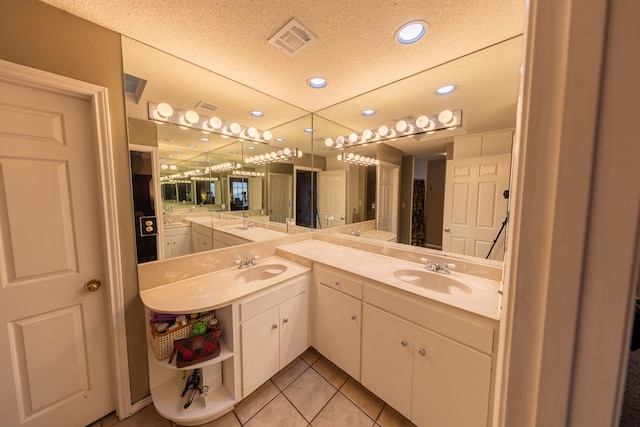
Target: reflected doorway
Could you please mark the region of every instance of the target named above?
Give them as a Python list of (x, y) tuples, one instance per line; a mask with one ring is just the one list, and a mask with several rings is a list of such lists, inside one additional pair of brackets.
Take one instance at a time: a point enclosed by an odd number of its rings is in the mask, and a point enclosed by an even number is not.
[(295, 195), (296, 225), (312, 228), (315, 228), (319, 225), (317, 207), (317, 171), (301, 169), (295, 169)]

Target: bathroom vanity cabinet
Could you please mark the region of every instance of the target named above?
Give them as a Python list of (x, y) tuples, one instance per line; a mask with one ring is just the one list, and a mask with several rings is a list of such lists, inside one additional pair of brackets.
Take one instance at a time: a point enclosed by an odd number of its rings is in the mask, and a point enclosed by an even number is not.
[(203, 225), (194, 222), (191, 226), (192, 250), (194, 253), (198, 252), (207, 251), (213, 249), (212, 229)]
[(189, 254), (191, 251), (191, 243), (190, 226), (180, 226), (178, 227), (165, 228), (163, 233), (164, 235), (164, 258), (171, 258)]
[(213, 229), (213, 248), (217, 249), (249, 243), (251, 242), (251, 240), (245, 239), (219, 230)]
[(362, 292), (363, 282), (356, 277), (315, 263), (313, 271), (316, 287), (315, 328), (316, 348), (320, 353), (355, 379), (360, 381), (360, 365), (361, 351), (360, 340), (361, 334)]
[(416, 300), (372, 286), (367, 286), (364, 291), (362, 341), (362, 384), (417, 425), (442, 425), (487, 426), (490, 399), (493, 341), (495, 331), (490, 324), (485, 325), (435, 309)]
[(307, 331), (308, 319), (308, 290), (309, 274), (304, 274), (267, 290), (240, 303), (240, 325), (242, 356), (242, 392), (244, 398), (306, 350), (309, 344)]

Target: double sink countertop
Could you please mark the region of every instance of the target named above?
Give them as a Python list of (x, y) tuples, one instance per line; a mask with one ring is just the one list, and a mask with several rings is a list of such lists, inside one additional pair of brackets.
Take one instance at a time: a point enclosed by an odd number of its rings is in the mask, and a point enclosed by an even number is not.
[[(143, 303), (150, 309), (158, 312), (185, 313), (208, 310), (228, 304), (240, 298), (270, 287), (309, 271), (311, 269), (292, 260), (304, 260), (320, 263), (388, 286), (492, 319), (499, 319), (500, 305), (499, 282), (453, 271), (449, 275), (426, 271), (422, 264), (312, 239), (308, 239), (300, 242), (279, 246), (276, 251), (276, 255), (258, 260), (255, 266), (244, 269), (233, 267), (182, 280), (140, 292)], [(420, 279), (425, 278), (442, 285), (432, 289), (420, 285)], [(453, 288), (453, 293), (445, 290)]]

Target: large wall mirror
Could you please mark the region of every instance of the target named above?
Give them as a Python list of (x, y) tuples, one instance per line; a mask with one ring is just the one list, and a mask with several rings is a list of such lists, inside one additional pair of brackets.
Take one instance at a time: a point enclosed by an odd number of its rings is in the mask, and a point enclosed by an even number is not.
[[(235, 243), (232, 238), (216, 244), (216, 236), (197, 247), (195, 229), (181, 230), (192, 224), (206, 225), (212, 232), (232, 224), (237, 232), (235, 242), (244, 243), (241, 232), (252, 226), (280, 233), (311, 229), (327, 233), (342, 225), (355, 224), (345, 236), (367, 239), (366, 230), (385, 231), (375, 236), (388, 244), (409, 244), (486, 259), (502, 260), (506, 235), (509, 176), (521, 62), (522, 39), (520, 35), (322, 110), (309, 112), (130, 39), (122, 38), (132, 152), (147, 147), (153, 152), (151, 160), (162, 184), (150, 189), (155, 199), (158, 239), (166, 250), (157, 251), (164, 258)], [(191, 127), (151, 121), (149, 104), (168, 103), (175, 109), (196, 111), (201, 117), (211, 117), (272, 133), (268, 144), (215, 130), (206, 133)], [(437, 95), (435, 89), (453, 83), (457, 90), (447, 95)], [(283, 150), (292, 150), (297, 154), (284, 160), (280, 155)], [(435, 125), (444, 129), (430, 131), (441, 112), (447, 116)], [(152, 216), (149, 212), (136, 208), (136, 217)], [(253, 117), (250, 111), (264, 111), (264, 117)], [(375, 110), (375, 115), (363, 115), (364, 110)]]

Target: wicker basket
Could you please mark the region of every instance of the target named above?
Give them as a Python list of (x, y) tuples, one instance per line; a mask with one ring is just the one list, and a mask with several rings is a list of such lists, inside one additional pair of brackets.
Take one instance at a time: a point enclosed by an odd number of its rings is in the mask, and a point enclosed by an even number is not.
[(196, 319), (191, 320), (185, 325), (164, 333), (158, 333), (155, 329), (154, 325), (150, 320), (151, 340), (152, 348), (153, 348), (156, 359), (161, 361), (168, 358), (171, 354), (173, 350), (173, 344), (175, 340), (192, 337), (193, 324), (197, 322), (203, 322), (207, 324), (215, 317), (215, 313), (213, 311)]

